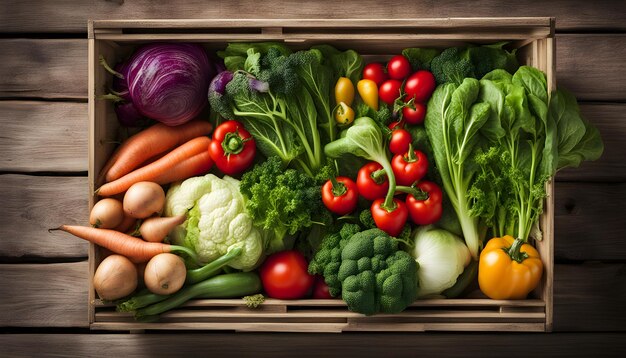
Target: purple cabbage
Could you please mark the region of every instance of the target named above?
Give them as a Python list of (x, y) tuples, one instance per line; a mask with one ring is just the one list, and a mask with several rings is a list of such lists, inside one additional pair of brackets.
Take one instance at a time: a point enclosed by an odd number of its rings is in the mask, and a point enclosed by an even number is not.
[(142, 46), (136, 50), (132, 57), (128, 60), (126, 68), (120, 67), (126, 78), (126, 83), (121, 82), (116, 85), (122, 91), (126, 84), (131, 102), (140, 114), (171, 126), (180, 125), (192, 119), (200, 113), (207, 103), (206, 93), (215, 70), (208, 57), (205, 50), (199, 45), (182, 43), (155, 43)]
[(212, 80), (209, 87), (209, 93), (214, 92), (218, 93), (220, 95), (224, 95), (226, 86), (233, 78), (233, 73), (225, 70), (218, 73)]

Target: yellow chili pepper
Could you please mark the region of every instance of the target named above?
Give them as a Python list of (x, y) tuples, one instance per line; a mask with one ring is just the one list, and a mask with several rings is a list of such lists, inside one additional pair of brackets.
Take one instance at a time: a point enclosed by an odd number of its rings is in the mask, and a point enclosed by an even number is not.
[(340, 77), (337, 82), (335, 88), (335, 98), (337, 104), (344, 102), (347, 106), (351, 106), (353, 102), (355, 95), (355, 90), (354, 86), (352, 82), (349, 78), (344, 77)]
[(371, 108), (376, 111), (378, 111), (378, 88), (376, 84), (373, 80), (364, 79), (357, 82), (357, 89), (361, 98), (364, 102), (366, 104)]
[(335, 109), (334, 113), (334, 117), (337, 123), (343, 125), (347, 125), (351, 124), (354, 120), (355, 114), (354, 110), (345, 103), (344, 102), (340, 102)]
[(489, 241), (481, 253), (479, 263), (478, 281), (481, 291), (487, 296), (493, 299), (524, 299), (539, 284), (543, 271), (543, 264), (536, 249), (520, 240), (507, 235), (501, 238), (494, 238)]

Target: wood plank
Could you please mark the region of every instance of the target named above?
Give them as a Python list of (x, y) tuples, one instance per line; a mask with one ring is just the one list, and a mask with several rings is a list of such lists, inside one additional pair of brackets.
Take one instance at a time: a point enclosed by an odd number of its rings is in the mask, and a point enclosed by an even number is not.
[(510, 3), (505, 6), (494, 0), (483, 0), (472, 2), (461, 2), (449, 0), (437, 1), (426, 0), (413, 2), (390, 1), (382, 3), (374, 0), (350, 1), (319, 0), (314, 2), (286, 1), (287, 2), (243, 0), (235, 2), (221, 2), (207, 6), (206, 2), (195, 0), (185, 0), (170, 4), (166, 3), (155, 6), (148, 0), (126, 1), (67, 1), (57, 4), (42, 3), (32, 0), (23, 1), (11, 0), (2, 2), (0, 14), (0, 32), (32, 32), (87, 33), (87, 19), (153, 19), (157, 18), (178, 19), (210, 19), (253, 18), (359, 18), (363, 19), (386, 18), (468, 17), (553, 16), (557, 18), (557, 30), (584, 29), (626, 29), (625, 5), (620, 1), (602, 0), (593, 2), (557, 0), (540, 7), (533, 0), (522, 0)]
[(622, 206), (626, 199), (626, 183), (572, 183), (556, 182), (555, 207), (555, 257), (557, 261), (562, 260), (626, 260), (626, 245), (623, 245), (623, 234), (626, 228), (626, 212)]
[(626, 300), (626, 264), (613, 264), (588, 263), (581, 265), (556, 265), (555, 271), (554, 306), (554, 331), (625, 331), (626, 313), (622, 306)]
[(88, 159), (87, 153), (88, 145), (87, 132), (88, 128), (87, 107), (85, 103), (27, 101), (0, 101), (0, 124), (2, 131), (0, 145), (0, 170), (25, 172), (40, 171), (86, 171)]
[(62, 232), (47, 232), (47, 229), (57, 227), (62, 224), (75, 224), (84, 225), (88, 224), (87, 181), (86, 177), (45, 177), (7, 174), (0, 176), (0, 196), (4, 199), (0, 209), (0, 257), (14, 260), (27, 258), (66, 258), (87, 257), (88, 244), (84, 241)]
[(0, 265), (3, 274), (0, 277), (0, 326), (7, 327), (88, 327), (87, 305), (88, 269), (86, 260), (85, 262), (54, 264), (4, 264)]
[(626, 147), (624, 140), (626, 136), (626, 104), (586, 103), (582, 102), (580, 105), (581, 112), (585, 118), (595, 125), (599, 129), (605, 148), (603, 154), (598, 160), (591, 162), (585, 162), (578, 168), (566, 168), (558, 173), (556, 179), (558, 181), (617, 181), (621, 182), (626, 181), (626, 162), (623, 158), (623, 154)]
[(234, 356), (275, 357), (296, 353), (300, 357), (337, 357), (354, 356), (365, 357), (388, 356), (407, 356), (496, 357), (511, 356), (511, 352), (523, 347), (524, 356), (539, 357), (574, 357), (623, 356), (626, 351), (626, 333), (594, 333), (587, 334), (571, 333), (535, 334), (474, 334), (444, 333), (415, 334), (405, 333), (332, 334), (216, 333), (210, 333), (159, 334), (0, 334), (0, 342), (6, 355), (11, 357), (54, 356), (92, 356), (96, 352), (106, 352), (107, 356), (129, 357), (140, 356), (204, 356), (209, 352), (216, 356)]
[[(76, 39), (0, 39), (0, 61), (3, 65), (0, 69), (0, 97), (75, 98), (86, 99), (87, 91), (87, 41)], [(13, 13), (12, 11), (0, 11), (3, 15)], [(3, 2), (3, 7), (8, 3)]]
[(588, 100), (609, 102), (626, 100), (626, 83), (622, 74), (626, 72), (626, 34), (581, 34), (567, 35), (558, 35), (556, 39), (557, 55), (557, 85), (573, 92), (579, 100)]

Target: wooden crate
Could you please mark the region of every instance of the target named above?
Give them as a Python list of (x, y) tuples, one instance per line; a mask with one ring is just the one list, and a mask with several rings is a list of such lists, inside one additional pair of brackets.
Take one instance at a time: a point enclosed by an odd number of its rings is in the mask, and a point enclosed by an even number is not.
[[(108, 20), (89, 21), (89, 116), (90, 120), (89, 177), (90, 208), (97, 199), (93, 192), (99, 185), (97, 175), (115, 146), (111, 140), (116, 138), (118, 126), (113, 107), (108, 101), (96, 100), (97, 96), (105, 93), (110, 77), (97, 61), (102, 55), (111, 65), (130, 53), (136, 45), (154, 41), (184, 41), (201, 43), (211, 50), (223, 48), (230, 41), (283, 41), (295, 48), (306, 48), (318, 43), (327, 43), (342, 49), (353, 48), (369, 60), (376, 59), (384, 60), (408, 47), (447, 47), (472, 43), (490, 43), (506, 40), (518, 48), (520, 62), (539, 68), (547, 74), (549, 88), (555, 87), (555, 57), (554, 18), (528, 18), (448, 18), (426, 19), (352, 20), (335, 19), (319, 20)], [(490, 300), (479, 295), (475, 298), (418, 300), (401, 314), (366, 316), (348, 311), (342, 300), (302, 300), (288, 301), (269, 299), (258, 309), (248, 309), (241, 300), (196, 300), (163, 315), (160, 323), (136, 323), (130, 314), (120, 313), (98, 299), (91, 283), (89, 291), (89, 321), (92, 329), (113, 330), (215, 330), (314, 332), (374, 331), (552, 331), (553, 300), (554, 237), (553, 233), (554, 207), (553, 186), (551, 181), (547, 186), (548, 195), (540, 222), (545, 238), (536, 244), (545, 266), (544, 276), (538, 288), (525, 300)], [(90, 245), (89, 268), (92, 277), (103, 254), (98, 246)]]

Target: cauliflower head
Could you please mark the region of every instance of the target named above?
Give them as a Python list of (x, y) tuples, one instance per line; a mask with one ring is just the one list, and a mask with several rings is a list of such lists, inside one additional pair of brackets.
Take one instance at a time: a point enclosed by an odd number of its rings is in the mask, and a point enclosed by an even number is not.
[(228, 266), (245, 271), (253, 269), (263, 253), (263, 240), (261, 232), (253, 224), (252, 219), (245, 209), (245, 200), (239, 190), (239, 180), (226, 176), (222, 179), (212, 174), (208, 174), (204, 176), (190, 178), (182, 182), (173, 184), (167, 192), (164, 212), (166, 216), (172, 216), (184, 214), (188, 217), (185, 222), (176, 228), (171, 234), (171, 238), (174, 243), (191, 248), (198, 254), (200, 260), (204, 262), (210, 262), (225, 254), (234, 247), (243, 247), (242, 255), (232, 261)]

